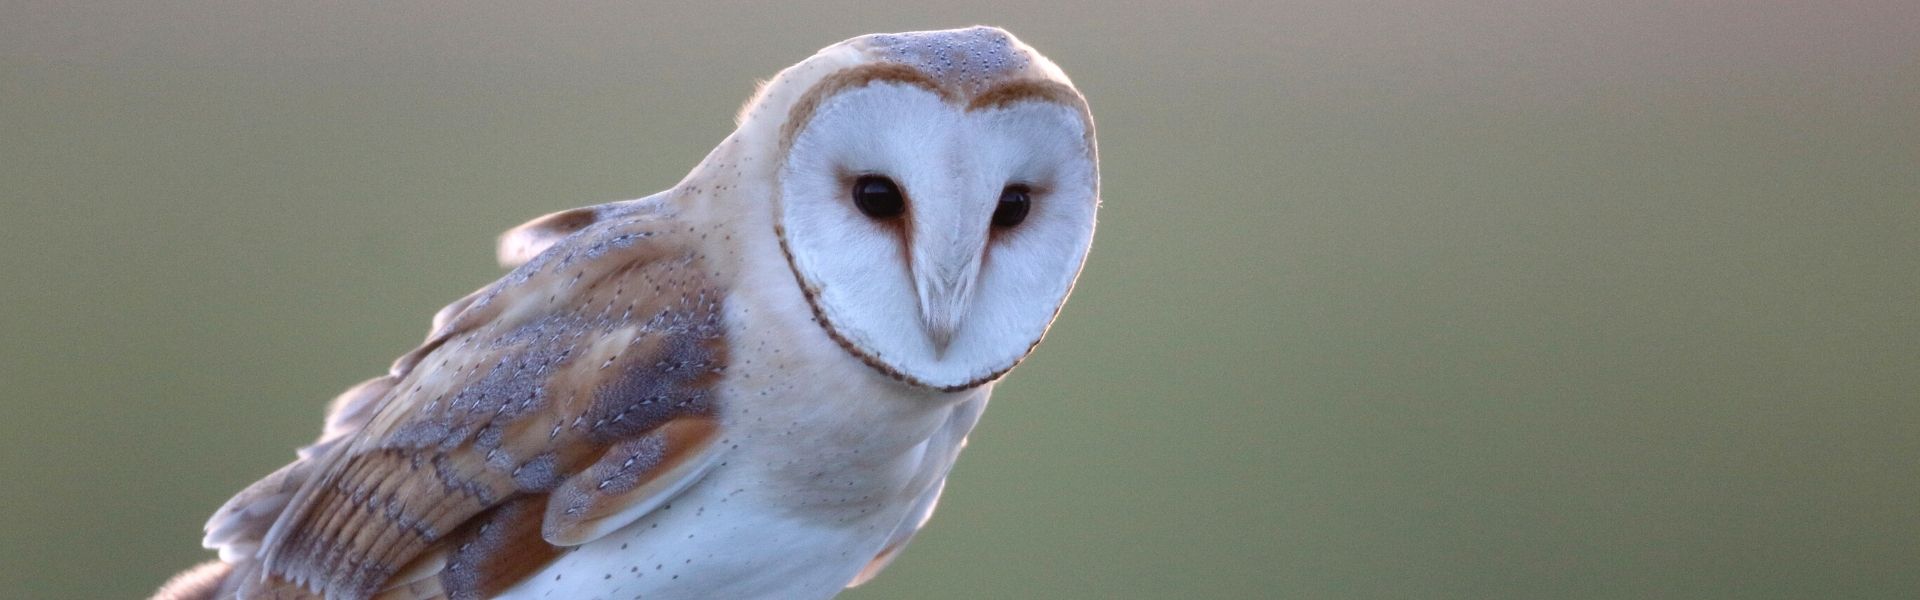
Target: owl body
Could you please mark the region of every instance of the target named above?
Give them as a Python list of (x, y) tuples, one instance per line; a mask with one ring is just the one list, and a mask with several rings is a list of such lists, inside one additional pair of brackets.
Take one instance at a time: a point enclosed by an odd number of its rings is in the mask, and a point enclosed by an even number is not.
[(676, 186), (651, 197), (549, 214), (505, 233), (498, 250), (508, 275), (439, 311), (424, 344), (398, 359), (388, 373), (346, 391), (331, 406), (322, 435), (293, 462), (240, 492), (210, 519), (204, 544), (222, 557), (164, 585), (155, 599), (824, 598), (871, 578), (900, 552), (931, 514), (950, 470), (997, 381), (1034, 349), (1066, 299), (1091, 242), (1099, 179), (1090, 112), (1058, 68), (1002, 30), (979, 28), (865, 36), (826, 48), (768, 82), (740, 115), (740, 126)]
[[(973, 401), (929, 411), (906, 423), (926, 436), (918, 443), (863, 444), (800, 458), (778, 452), (746, 452), (728, 458), (728, 465), (760, 463), (745, 469), (719, 469), (662, 508), (610, 535), (558, 558), (548, 569), (503, 593), (500, 598), (828, 598), (838, 593), (882, 557), (902, 544), (932, 507), (944, 478), (985, 401), (985, 392), (965, 392)], [(788, 435), (784, 427), (768, 427), (762, 435)]]
[[(883, 555), (890, 545), (902, 546), (934, 503), (947, 473), (986, 404), (992, 384), (956, 392), (913, 389), (903, 398), (901, 385), (849, 355), (819, 329), (773, 244), (745, 243), (739, 249), (759, 259), (738, 261), (739, 283), (725, 312), (730, 345), (737, 353), (718, 389), (717, 404), (730, 433), (725, 463), (668, 503), (620, 530), (559, 557), (549, 568), (501, 594), (504, 599), (587, 598), (831, 598)], [(721, 224), (724, 230), (752, 230), (751, 219)], [(829, 410), (820, 406), (819, 398), (838, 398)]]

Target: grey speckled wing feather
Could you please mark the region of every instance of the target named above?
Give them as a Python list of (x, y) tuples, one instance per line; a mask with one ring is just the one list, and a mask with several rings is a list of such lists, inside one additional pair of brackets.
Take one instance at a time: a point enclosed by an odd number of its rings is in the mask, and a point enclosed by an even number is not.
[(209, 521), (207, 543), (235, 568), (220, 584), (223, 597), (264, 598), (478, 597), (497, 592), (544, 565), (563, 546), (587, 542), (643, 514), (703, 474), (720, 436), (711, 389), (726, 365), (720, 293), (706, 277), (699, 248), (658, 202), (642, 200), (554, 213), (503, 235), (500, 259), (520, 265), (505, 278), (442, 310), (425, 345), (396, 361), (391, 373), (354, 387), (334, 402), (324, 435), (294, 462), (241, 492)]

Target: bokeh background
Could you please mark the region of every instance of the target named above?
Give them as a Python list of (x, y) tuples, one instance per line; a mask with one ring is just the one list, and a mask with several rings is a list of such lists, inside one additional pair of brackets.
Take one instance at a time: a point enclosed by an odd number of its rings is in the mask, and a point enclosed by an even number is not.
[(5, 2), (0, 15), (0, 598), (134, 598), (208, 554), (196, 547), (203, 519), (232, 492), (281, 464), (317, 431), (323, 402), (415, 344), (433, 310), (496, 277), (490, 242), (499, 231), (546, 211), (649, 194), (672, 184), (724, 135), (754, 82), (836, 40), (868, 32), (999, 23), (1052, 56), (1090, 97), (1100, 127), (1106, 199), (1095, 250), (1074, 297), (1043, 348), (1001, 388), (931, 525), (884, 577), (846, 598), (1920, 598), (1920, 6), (1910, 1), (1308, 1), (1297, 2), (1088, 4), (1080, 2), (701, 4)]

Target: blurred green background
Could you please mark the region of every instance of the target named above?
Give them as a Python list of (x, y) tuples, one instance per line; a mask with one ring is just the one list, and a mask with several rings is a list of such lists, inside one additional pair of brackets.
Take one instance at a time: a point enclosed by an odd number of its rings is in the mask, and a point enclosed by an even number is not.
[(499, 231), (550, 210), (645, 195), (671, 185), (723, 136), (754, 82), (832, 42), (862, 33), (991, 23), (1007, 27), (1063, 65), (1091, 100), (1100, 128), (1106, 201), (1092, 259), (1047, 344), (1001, 388), (930, 527), (887, 574), (846, 598), (1920, 598), (1920, 8), (1911, 2), (1308, 1), (1179, 5), (1006, 2), (918, 8), (863, 2), (784, 6), (470, 3), (10, 2), (0, 7), (0, 248), (0, 598), (131, 598), (209, 554), (197, 548), (202, 520), (231, 493), (284, 462), (318, 431), (323, 402), (415, 344), (438, 307), (497, 276), (490, 241)]

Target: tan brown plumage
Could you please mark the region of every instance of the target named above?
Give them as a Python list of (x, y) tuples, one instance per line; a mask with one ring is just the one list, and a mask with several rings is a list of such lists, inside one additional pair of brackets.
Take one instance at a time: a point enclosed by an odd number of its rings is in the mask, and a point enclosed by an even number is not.
[(556, 212), (507, 232), (496, 251), (508, 275), (439, 311), (424, 344), (332, 402), (322, 435), (291, 463), (244, 490), (213, 515), (204, 542), (223, 559), (170, 581), (157, 598), (397, 600), (588, 597), (824, 599), (885, 569), (932, 514), (948, 474), (996, 381), (1033, 351), (1065, 301), (1091, 242), (1098, 199), (1098, 169), (1090, 112), (1059, 68), (998, 28), (976, 28), (854, 37), (781, 72), (742, 112), (740, 126), (675, 187), (652, 198)]
[[(548, 540), (579, 543), (606, 533), (601, 521), (664, 495), (701, 467), (701, 452), (715, 440), (709, 389), (727, 363), (719, 325), (719, 284), (683, 228), (669, 227), (664, 199), (651, 199), (557, 213), (516, 229), (503, 239), (502, 261), (526, 262), (500, 281), (443, 310), (426, 344), (398, 360), (390, 375), (358, 385), (335, 401), (323, 439), (301, 453), (301, 459), (242, 492), (215, 516), (208, 541), (240, 549), (235, 576), (225, 577), (224, 589), (245, 598), (369, 597), (484, 597), (535, 571), (559, 552)], [(159, 598), (179, 597), (205, 582), (197, 578), (166, 587)]]
[(182, 572), (175, 576), (163, 585), (158, 593), (152, 600), (211, 600), (220, 589), (223, 581), (232, 572), (232, 565), (219, 561), (209, 561)]

